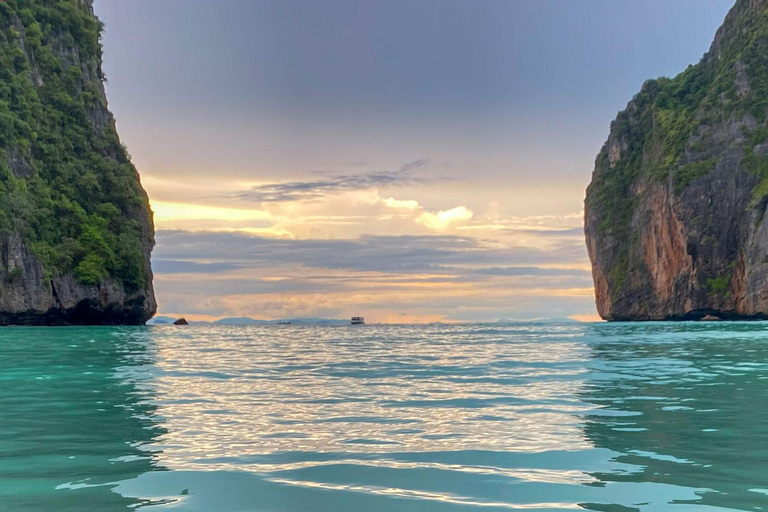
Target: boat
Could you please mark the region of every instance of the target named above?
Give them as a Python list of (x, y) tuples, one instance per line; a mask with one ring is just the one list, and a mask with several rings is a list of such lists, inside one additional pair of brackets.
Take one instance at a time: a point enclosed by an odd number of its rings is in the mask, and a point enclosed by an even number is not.
[(277, 325), (291, 325), (292, 323), (293, 322), (289, 321), (282, 320), (277, 322)]
[(351, 321), (351, 325), (364, 325), (365, 323), (364, 318), (362, 317), (352, 317)]

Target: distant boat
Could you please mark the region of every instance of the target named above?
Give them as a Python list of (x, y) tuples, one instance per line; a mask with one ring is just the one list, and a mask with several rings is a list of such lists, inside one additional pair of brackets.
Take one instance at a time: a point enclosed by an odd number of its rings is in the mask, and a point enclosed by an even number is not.
[(351, 321), (351, 325), (364, 325), (365, 323), (364, 318), (362, 317), (352, 317)]
[(284, 321), (279, 321), (278, 320), (277, 325), (290, 325), (293, 323), (290, 321), (286, 321), (282, 320)]

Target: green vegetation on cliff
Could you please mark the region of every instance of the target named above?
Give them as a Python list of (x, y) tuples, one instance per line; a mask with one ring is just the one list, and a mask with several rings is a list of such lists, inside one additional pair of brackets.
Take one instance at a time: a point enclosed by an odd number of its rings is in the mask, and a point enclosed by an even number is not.
[(623, 146), (620, 159), (612, 165), (605, 151), (598, 157), (597, 172), (601, 178), (595, 184), (594, 197), (604, 213), (602, 228), (618, 234), (625, 232), (634, 209), (636, 197), (631, 188), (643, 180), (665, 181), (671, 177), (676, 194), (680, 195), (694, 180), (706, 176), (716, 168), (719, 155), (708, 154), (707, 129), (750, 118), (754, 126), (744, 130), (748, 143), (744, 145), (745, 164), (761, 181), (754, 189), (756, 203), (768, 194), (768, 159), (753, 153), (753, 147), (768, 141), (766, 118), (768, 114), (768, 12), (748, 9), (747, 0), (740, 0), (709, 53), (698, 63), (674, 78), (661, 78), (646, 82), (626, 111), (620, 113), (612, 129), (612, 137)]
[(146, 285), (145, 256), (141, 247), (152, 240), (151, 223), (146, 222), (149, 206), (136, 172), (116, 132), (103, 95), (101, 67), (100, 23), (90, 14), (88, 6), (77, 0), (11, 0), (0, 3), (0, 233), (18, 233), (41, 261), (49, 274), (72, 272), (83, 284), (97, 284), (107, 276), (115, 276), (131, 289)]

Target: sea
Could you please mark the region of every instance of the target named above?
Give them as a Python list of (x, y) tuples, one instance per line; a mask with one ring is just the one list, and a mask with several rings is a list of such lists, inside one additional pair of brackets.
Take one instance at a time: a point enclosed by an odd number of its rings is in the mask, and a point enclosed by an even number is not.
[(768, 510), (768, 323), (713, 323), (400, 325), (338, 326), (159, 326), (135, 328), (7, 328), (0, 330), (0, 511), (112, 511), (419, 512), (592, 510), (606, 512)]

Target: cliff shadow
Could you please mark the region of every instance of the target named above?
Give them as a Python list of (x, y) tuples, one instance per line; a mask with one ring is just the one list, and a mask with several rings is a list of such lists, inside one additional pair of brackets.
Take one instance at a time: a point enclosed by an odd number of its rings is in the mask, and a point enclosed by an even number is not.
[(0, 331), (0, 407), (2, 414), (0, 429), (0, 508), (4, 510), (126, 510), (141, 503), (136, 500), (125, 498), (113, 491), (118, 482), (161, 468), (151, 447), (164, 430), (156, 412), (151, 377), (156, 350), (149, 328), (100, 328), (7, 328)]
[(768, 483), (764, 470), (768, 447), (764, 441), (768, 433), (768, 411), (764, 406), (768, 397), (768, 325), (759, 323), (699, 324), (665, 324), (617, 324), (596, 326), (591, 339), (592, 360), (590, 364), (592, 377), (581, 394), (581, 399), (600, 408), (585, 420), (584, 435), (597, 447), (617, 452), (616, 462), (630, 464), (636, 471), (593, 473), (603, 486), (621, 482), (665, 484), (692, 489), (702, 498), (688, 503), (733, 509), (754, 510), (765, 505)]

